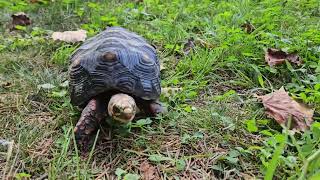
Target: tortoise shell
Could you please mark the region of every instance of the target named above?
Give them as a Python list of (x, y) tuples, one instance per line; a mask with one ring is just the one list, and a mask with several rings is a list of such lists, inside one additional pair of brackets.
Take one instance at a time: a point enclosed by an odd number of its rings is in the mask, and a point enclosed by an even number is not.
[(117, 91), (129, 94), (147, 100), (155, 100), (159, 98), (161, 92), (160, 81), (160, 65), (154, 48), (146, 42), (146, 40), (140, 36), (123, 28), (117, 27), (110, 27), (97, 35), (89, 39), (74, 52), (70, 58), (71, 64), (69, 73), (70, 77), (70, 83), (71, 103), (78, 106), (83, 106), (92, 98), (102, 93), (110, 91)]

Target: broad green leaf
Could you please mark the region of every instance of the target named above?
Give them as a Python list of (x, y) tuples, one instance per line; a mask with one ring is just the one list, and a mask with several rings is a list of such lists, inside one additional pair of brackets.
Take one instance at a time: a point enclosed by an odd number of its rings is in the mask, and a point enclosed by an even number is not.
[(286, 140), (286, 136), (282, 134), (277, 134), (276, 136), (275, 134), (275, 139), (278, 143), (282, 143)]
[(65, 97), (67, 95), (67, 91), (66, 90), (62, 90), (60, 91), (56, 91), (52, 92), (52, 97), (57, 97), (58, 98)]
[(164, 155), (156, 154), (152, 154), (154, 155), (150, 155), (148, 159), (151, 161), (155, 162), (168, 161), (173, 160), (171, 158), (163, 156)]
[(270, 121), (271, 120), (263, 119), (259, 119), (261, 120), (256, 120), (256, 123), (260, 125), (267, 125)]
[(190, 113), (191, 111), (192, 113), (192, 107), (189, 105), (184, 108), (185, 111)]
[(273, 135), (270, 131), (266, 130), (262, 130), (261, 132), (260, 130), (260, 134), (262, 134), (268, 136), (273, 136)]
[(180, 159), (176, 161), (176, 166), (177, 170), (182, 171), (184, 170), (186, 165), (185, 160), (181, 159)]
[(149, 118), (145, 118), (147, 119), (142, 119), (138, 120), (135, 124), (138, 126), (142, 126), (147, 125), (152, 123), (152, 120)]
[(52, 85), (54, 84), (47, 83), (45, 84), (41, 84), (36, 87), (39, 89), (43, 88), (41, 89), (47, 89), (47, 90), (55, 88), (57, 86)]
[(319, 180), (320, 178), (320, 172), (317, 173), (311, 176), (309, 180)]
[(263, 78), (261, 74), (258, 74), (258, 81), (261, 87), (264, 88), (265, 88), (264, 83), (264, 82)]
[(120, 168), (117, 168), (115, 172), (115, 173), (119, 179), (120, 177), (121, 179), (121, 175), (122, 177), (125, 173), (126, 175), (126, 171)]
[(313, 134), (313, 138), (316, 142), (317, 141), (320, 139), (320, 122), (314, 122), (311, 127), (311, 129)]
[(233, 164), (235, 164), (240, 160), (238, 158), (234, 157), (229, 157), (229, 156), (224, 159), (229, 160), (227, 161)]
[(186, 133), (182, 136), (181, 141), (182, 144), (187, 144), (191, 138), (192, 137), (188, 134)]
[(264, 81), (261, 73), (258, 67), (259, 66), (257, 66), (253, 64), (251, 64), (251, 66), (255, 71), (257, 74), (258, 81), (260, 85), (260, 86), (264, 88)]
[(139, 180), (140, 178), (140, 176), (136, 174), (133, 174), (129, 173), (125, 175), (123, 179), (124, 180)]
[(245, 121), (247, 128), (248, 131), (251, 132), (257, 132), (258, 131), (258, 127), (256, 125), (256, 120), (252, 119), (254, 120), (247, 120)]
[(26, 31), (26, 27), (25, 26), (17, 25), (14, 27), (18, 30)]
[(239, 151), (235, 150), (232, 150), (228, 152), (228, 156), (231, 157), (238, 157), (240, 155)]
[(191, 137), (193, 138), (197, 138), (202, 139), (204, 137), (203, 133), (199, 132), (195, 132), (193, 136)]
[(24, 173), (18, 173), (14, 176), (19, 180), (26, 179), (28, 179), (32, 176), (31, 175), (23, 172)]

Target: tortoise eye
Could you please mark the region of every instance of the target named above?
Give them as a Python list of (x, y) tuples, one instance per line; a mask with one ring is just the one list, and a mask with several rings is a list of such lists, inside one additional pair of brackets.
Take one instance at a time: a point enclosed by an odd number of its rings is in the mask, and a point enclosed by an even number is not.
[(120, 113), (120, 109), (118, 107), (114, 106), (113, 107), (113, 113), (115, 114), (119, 114)]
[(111, 52), (108, 52), (103, 55), (103, 59), (106, 61), (111, 61), (109, 62), (114, 61), (116, 60), (116, 54), (115, 54)]

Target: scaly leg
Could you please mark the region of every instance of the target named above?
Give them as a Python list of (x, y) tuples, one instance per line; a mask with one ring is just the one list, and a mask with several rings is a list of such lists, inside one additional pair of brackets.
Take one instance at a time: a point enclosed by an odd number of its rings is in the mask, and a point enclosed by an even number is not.
[(76, 141), (79, 147), (82, 152), (87, 152), (94, 139), (96, 133), (99, 127), (99, 123), (106, 117), (106, 108), (107, 110), (106, 104), (103, 99), (99, 98), (94, 98), (89, 101), (89, 102), (86, 107), (82, 110), (81, 116), (74, 130)]

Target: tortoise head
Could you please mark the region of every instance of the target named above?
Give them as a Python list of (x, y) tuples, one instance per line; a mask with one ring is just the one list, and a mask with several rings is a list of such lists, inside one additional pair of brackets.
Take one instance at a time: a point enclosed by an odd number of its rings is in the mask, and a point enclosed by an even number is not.
[(130, 96), (126, 94), (119, 93), (112, 96), (108, 104), (108, 114), (115, 120), (119, 121), (123, 123), (128, 123), (133, 120), (133, 119), (135, 116), (137, 107), (136, 106), (135, 100)]

